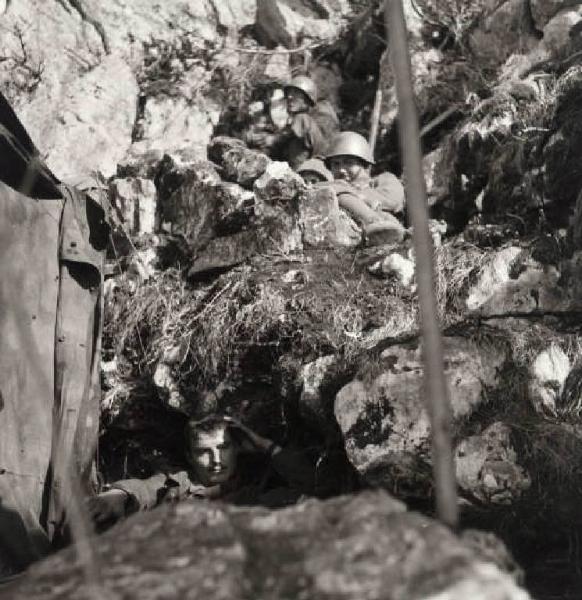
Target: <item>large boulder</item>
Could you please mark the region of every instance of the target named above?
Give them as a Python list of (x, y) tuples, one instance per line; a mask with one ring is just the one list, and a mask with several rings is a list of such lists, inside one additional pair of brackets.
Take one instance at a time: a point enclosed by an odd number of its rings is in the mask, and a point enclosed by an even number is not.
[(406, 512), (403, 505), (383, 492), (369, 492), (325, 501), (311, 500), (295, 506), (276, 511), (259, 508), (235, 508), (218, 503), (188, 502), (137, 515), (93, 541), (98, 561), (90, 566), (99, 569), (98, 588), (92, 587), (74, 550), (68, 549), (32, 567), (24, 578), (7, 587), (4, 593), (13, 600), (87, 600), (99, 593), (104, 597), (140, 598), (144, 600), (184, 599), (235, 600), (246, 598), (266, 598), (277, 600), (292, 598), (361, 600), (365, 598), (391, 600), (527, 600), (531, 597), (515, 583), (511, 577), (440, 524), (418, 514)]
[[(335, 398), (335, 415), (344, 436), (348, 456), (353, 465), (368, 482), (397, 490), (401, 493), (424, 494), (430, 486), (430, 423), (423, 391), (423, 367), (420, 342), (416, 341), (392, 346), (382, 352), (377, 370), (379, 374), (366, 377), (365, 373), (342, 388)], [(486, 397), (485, 391), (497, 384), (497, 370), (507, 358), (503, 343), (492, 341), (478, 344), (466, 337), (444, 337), (445, 376), (448, 386), (452, 410), (453, 431), (459, 431), (463, 423), (482, 407)]]

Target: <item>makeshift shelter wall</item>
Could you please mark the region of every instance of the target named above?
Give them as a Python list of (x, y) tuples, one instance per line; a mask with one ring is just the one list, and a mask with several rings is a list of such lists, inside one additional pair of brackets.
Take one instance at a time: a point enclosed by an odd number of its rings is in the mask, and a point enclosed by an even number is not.
[(48, 552), (53, 541), (63, 537), (67, 504), (70, 500), (62, 491), (67, 489), (62, 479), (64, 472), (81, 477), (85, 490), (89, 487), (98, 431), (99, 356), (102, 310), (102, 264), (108, 229), (102, 208), (84, 193), (62, 185), (63, 198), (46, 200), (29, 198), (0, 182), (0, 373), (0, 575), (17, 571)]
[(31, 200), (0, 182), (0, 504), (0, 565), (12, 562), (17, 569), (48, 550), (49, 540), (41, 522), (44, 489), (47, 479), (51, 454), (55, 355), (55, 330), (59, 289), (59, 231), (63, 200)]

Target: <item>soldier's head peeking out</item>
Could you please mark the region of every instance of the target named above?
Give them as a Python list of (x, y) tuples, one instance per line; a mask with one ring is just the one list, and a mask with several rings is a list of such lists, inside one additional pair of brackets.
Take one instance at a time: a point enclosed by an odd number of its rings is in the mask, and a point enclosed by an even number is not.
[(232, 435), (230, 423), (223, 416), (212, 416), (200, 421), (190, 420), (186, 427), (186, 446), (188, 459), (200, 483), (206, 486), (218, 485), (231, 479), (236, 472), (238, 452), (238, 445)]

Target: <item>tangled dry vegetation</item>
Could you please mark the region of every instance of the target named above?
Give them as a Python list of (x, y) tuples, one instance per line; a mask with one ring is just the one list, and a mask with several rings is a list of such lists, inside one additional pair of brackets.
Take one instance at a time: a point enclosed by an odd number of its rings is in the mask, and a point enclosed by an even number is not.
[(150, 379), (159, 361), (172, 362), (178, 385), (190, 394), (199, 394), (224, 382), (239, 380), (244, 365), (245, 377), (270, 376), (282, 355), (291, 356), (297, 367), (325, 354), (333, 354), (348, 362), (356, 357), (369, 342), (374, 332), (380, 330), (385, 338), (411, 332), (416, 325), (416, 309), (412, 295), (371, 277), (358, 266), (334, 254), (315, 255), (298, 262), (262, 258), (260, 264), (242, 266), (223, 275), (210, 284), (188, 284), (178, 270), (171, 268), (142, 284), (122, 279), (109, 297), (106, 308), (108, 316), (104, 333), (104, 347), (110, 357), (116, 357), (120, 380), (117, 385), (131, 386), (130, 381)]

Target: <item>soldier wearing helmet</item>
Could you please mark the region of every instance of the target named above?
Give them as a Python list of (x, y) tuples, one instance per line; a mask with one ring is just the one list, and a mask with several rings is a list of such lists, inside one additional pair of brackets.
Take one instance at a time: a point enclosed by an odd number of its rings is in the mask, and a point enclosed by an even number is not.
[(307, 185), (316, 185), (320, 183), (329, 183), (333, 181), (333, 174), (327, 169), (323, 160), (316, 158), (311, 158), (304, 162), (297, 168), (297, 172), (303, 179)]
[(396, 216), (404, 211), (404, 189), (397, 177), (391, 173), (386, 172), (372, 178), (370, 171), (375, 159), (365, 138), (356, 132), (346, 131), (339, 133), (333, 138), (326, 156), (326, 164), (334, 177), (333, 186), (338, 196), (339, 205), (347, 211), (363, 228), (370, 243), (385, 243), (389, 241), (400, 241), (404, 234), (404, 228)]
[(297, 169), (301, 163), (310, 158), (325, 155), (329, 139), (339, 130), (339, 120), (330, 102), (319, 99), (317, 86), (313, 80), (309, 77), (303, 75), (292, 78), (283, 88), (286, 116), (281, 123), (276, 123), (273, 118), (273, 125), (279, 129), (275, 132), (266, 127), (264, 132), (253, 132), (246, 135), (246, 140), (249, 146), (264, 150), (268, 150), (273, 159), (286, 160), (293, 169)]

